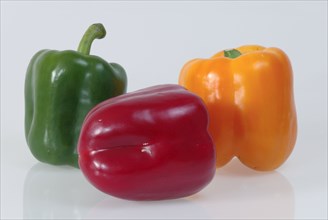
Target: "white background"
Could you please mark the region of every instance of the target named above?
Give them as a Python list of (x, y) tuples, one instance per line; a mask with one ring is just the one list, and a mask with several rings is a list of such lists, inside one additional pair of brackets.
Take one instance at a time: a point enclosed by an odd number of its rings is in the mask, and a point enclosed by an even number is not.
[[(130, 1), (118, 2), (73, 2), (56, 1), (50, 2), (16, 2), (1, 2), (1, 219), (18, 218), (79, 218), (93, 219), (98, 218), (137, 218), (141, 219), (152, 218), (198, 218), (202, 219), (237, 218), (284, 218), (305, 219), (327, 218), (327, 1), (301, 1), (277, 2), (243, 1), (191, 2), (187, 1), (175, 2), (134, 2)], [(289, 55), (294, 69), (294, 85), (299, 127), (298, 138), (294, 151), (286, 163), (274, 172), (263, 173), (250, 170), (235, 160), (219, 170), (210, 185), (198, 194), (190, 197), (176, 200), (153, 202), (134, 202), (117, 199), (100, 192), (87, 182), (79, 170), (67, 167), (55, 167), (37, 162), (31, 155), (24, 138), (24, 106), (23, 91), (26, 69), (31, 57), (39, 50), (44, 48), (60, 50), (76, 49), (80, 39), (88, 26), (98, 22), (103, 23), (108, 33), (105, 39), (94, 41), (91, 53), (102, 57), (110, 62), (120, 63), (126, 69), (129, 81), (127, 91), (132, 91), (152, 85), (177, 82), (179, 72), (184, 63), (193, 58), (200, 57), (208, 57), (221, 50), (247, 44), (256, 44), (279, 47)]]

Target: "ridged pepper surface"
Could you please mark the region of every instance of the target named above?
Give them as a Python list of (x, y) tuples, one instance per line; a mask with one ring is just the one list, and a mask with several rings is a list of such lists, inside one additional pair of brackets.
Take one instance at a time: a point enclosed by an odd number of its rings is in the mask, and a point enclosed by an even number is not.
[(118, 64), (114, 63), (110, 63), (97, 56), (89, 55), (91, 45), (94, 39), (100, 39), (104, 37), (106, 32), (102, 24), (92, 24), (86, 32), (81, 41), (77, 51), (68, 50), (64, 51), (47, 50), (43, 50), (37, 53), (31, 60), (27, 71), (25, 83), (25, 134), (28, 145), (34, 157), (43, 162), (58, 165), (66, 164), (78, 167), (77, 143), (83, 121), (86, 115), (92, 107), (109, 98), (122, 94), (126, 91), (126, 75), (124, 69)]
[(89, 181), (98, 189), (110, 195), (129, 200), (157, 200), (178, 198), (191, 195), (203, 189), (212, 179), (215, 173), (215, 151), (213, 142), (208, 132), (208, 114), (202, 99), (178, 85), (161, 85), (155, 86), (119, 96), (105, 101), (93, 108), (88, 114), (83, 124), (78, 146), (80, 168)]
[(216, 145), (217, 153), (217, 166), (221, 167), (227, 163), (236, 155), (242, 163), (253, 169), (264, 171), (273, 170), (280, 166), (290, 155), (295, 145), (297, 132), (297, 122), (293, 91), (293, 74), (290, 62), (286, 54), (278, 48), (266, 48), (256, 45), (249, 45), (230, 50), (220, 52), (208, 59), (193, 59), (182, 68), (179, 80), (179, 84), (202, 97), (207, 107), (210, 117), (210, 132)]

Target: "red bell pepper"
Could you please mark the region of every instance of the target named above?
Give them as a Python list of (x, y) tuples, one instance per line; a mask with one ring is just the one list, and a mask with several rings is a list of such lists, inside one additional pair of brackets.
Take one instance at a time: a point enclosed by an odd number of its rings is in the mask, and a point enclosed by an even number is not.
[(208, 114), (204, 104), (200, 98), (178, 85), (162, 85), (144, 89), (107, 100), (99, 104), (88, 113), (83, 124), (78, 145), (79, 159), (79, 165), (86, 178), (99, 190), (116, 197), (132, 200), (151, 200), (172, 199), (191, 195), (201, 190), (211, 181), (215, 173), (215, 151), (213, 142), (208, 132)]

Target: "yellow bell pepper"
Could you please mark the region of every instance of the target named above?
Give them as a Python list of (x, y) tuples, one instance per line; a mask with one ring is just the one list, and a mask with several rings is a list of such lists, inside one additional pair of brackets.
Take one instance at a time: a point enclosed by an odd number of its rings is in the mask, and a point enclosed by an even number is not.
[(216, 145), (217, 153), (217, 167), (221, 167), (227, 163), (235, 156), (247, 166), (256, 170), (267, 171), (275, 169), (285, 162), (293, 150), (296, 141), (297, 131), (297, 121), (293, 90), (293, 74), (290, 62), (286, 54), (278, 48), (266, 48), (256, 45), (248, 45), (231, 50), (222, 51), (207, 59), (195, 59), (185, 64), (180, 73), (179, 84), (200, 96), (207, 106), (210, 117), (209, 130)]

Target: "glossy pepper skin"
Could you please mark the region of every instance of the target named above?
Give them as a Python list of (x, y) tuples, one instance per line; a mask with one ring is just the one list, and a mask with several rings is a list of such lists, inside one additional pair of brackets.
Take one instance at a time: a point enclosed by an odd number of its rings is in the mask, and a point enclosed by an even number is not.
[(293, 76), (291, 64), (286, 54), (278, 48), (266, 48), (256, 45), (250, 45), (237, 48), (240, 53), (235, 57), (236, 50), (224, 51), (218, 53), (209, 59), (196, 59), (189, 62), (182, 68), (179, 79), (179, 84), (202, 97), (208, 109), (210, 116), (210, 132), (214, 140), (217, 151), (217, 168), (227, 164), (235, 155), (247, 166), (256, 170), (267, 171), (273, 170), (283, 164), (293, 150), (296, 141), (297, 129), (297, 122), (293, 91)]
[(191, 195), (199, 191), (209, 183), (215, 174), (215, 152), (214, 145), (207, 129), (208, 125), (208, 113), (201, 99), (178, 85), (161, 85), (144, 89), (107, 100), (99, 104), (89, 112), (84, 122), (79, 141), (78, 147), (80, 168), (88, 180), (98, 189), (113, 196), (130, 200), (152, 200), (173, 199)]
[(104, 27), (100, 24), (93, 24), (89, 28), (82, 39), (79, 46), (78, 51), (65, 50), (67, 51), (43, 50), (35, 55), (30, 62), (27, 72), (25, 82), (25, 134), (28, 145), (35, 158), (43, 162), (56, 165), (70, 165), (78, 167), (77, 143), (81, 127), (86, 114), (97, 104), (107, 99), (121, 94), (125, 92), (127, 81), (125, 71), (119, 64), (109, 63), (101, 58), (89, 54), (92, 41), (96, 38), (100, 39), (104, 37), (106, 33)]

